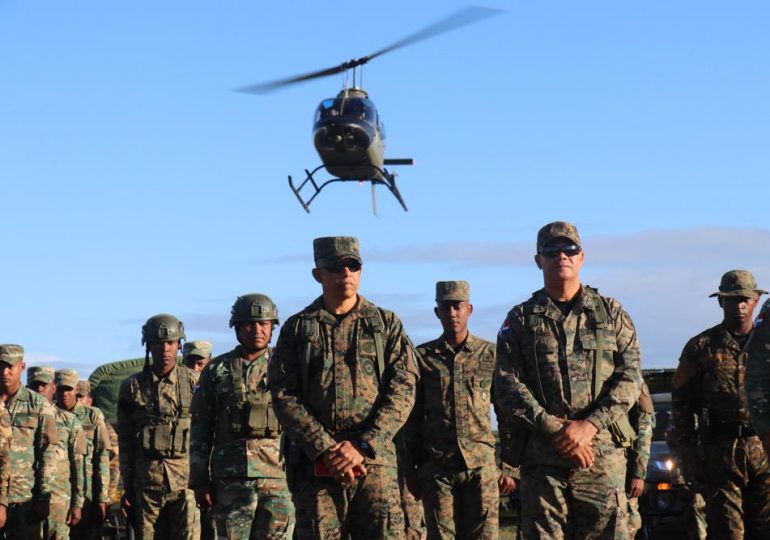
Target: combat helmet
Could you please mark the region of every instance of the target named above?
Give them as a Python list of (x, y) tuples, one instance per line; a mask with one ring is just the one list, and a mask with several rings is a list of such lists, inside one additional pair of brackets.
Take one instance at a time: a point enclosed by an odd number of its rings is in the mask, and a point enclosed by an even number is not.
[(159, 314), (150, 317), (142, 327), (142, 345), (148, 344), (154, 342), (178, 341), (185, 338), (184, 326), (182, 322), (173, 315), (165, 314)]
[(231, 328), (240, 323), (255, 321), (272, 321), (275, 325), (279, 324), (278, 310), (275, 304), (267, 295), (256, 293), (250, 293), (238, 297), (232, 306), (229, 324)]

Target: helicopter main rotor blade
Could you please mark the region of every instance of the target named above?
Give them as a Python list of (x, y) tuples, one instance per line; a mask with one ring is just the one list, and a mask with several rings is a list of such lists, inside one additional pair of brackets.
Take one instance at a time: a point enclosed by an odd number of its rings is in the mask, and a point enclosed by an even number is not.
[(480, 21), (505, 12), (502, 10), (477, 6), (470, 6), (446, 17), (384, 48), (364, 57), (352, 59), (337, 66), (311, 72), (295, 76), (235, 89), (240, 92), (258, 94), (265, 94), (286, 86), (318, 78), (334, 75), (365, 64), (369, 61), (390, 52)]

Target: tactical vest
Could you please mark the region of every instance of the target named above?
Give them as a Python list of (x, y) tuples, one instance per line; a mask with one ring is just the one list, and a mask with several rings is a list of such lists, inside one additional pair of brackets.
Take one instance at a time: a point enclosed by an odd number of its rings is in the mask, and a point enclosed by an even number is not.
[[(303, 343), (303, 352), (301, 358), (301, 379), (303, 396), (308, 396), (309, 371), (312, 349), (312, 344), (320, 334), (320, 324), (316, 315), (312, 313), (304, 313), (300, 316), (300, 333)], [(361, 319), (364, 328), (374, 339), (377, 362), (376, 366), (378, 381), (382, 384), (382, 377), (385, 368), (383, 334), (384, 330), (384, 323), (379, 308), (373, 307), (366, 309)]]
[[(591, 298), (595, 306), (595, 310), (583, 310), (588, 320), (588, 326), (594, 333), (596, 344), (593, 367), (592, 394), (594, 403), (599, 396), (606, 378), (603, 374), (602, 366), (604, 361), (604, 339), (602, 330), (608, 329), (608, 317), (604, 302), (597, 290), (585, 285), (582, 292)], [(536, 383), (535, 392), (539, 401), (544, 407), (547, 405), (537, 362), (537, 349), (535, 345), (537, 329), (540, 325), (545, 323), (543, 314), (533, 312), (533, 303), (526, 303), (524, 311), (524, 317), (530, 331), (533, 345), (531, 358), (532, 368)], [(636, 437), (636, 433), (630, 423), (627, 412), (607, 427), (610, 432), (615, 443), (622, 447), (628, 447)]]
[(150, 394), (149, 383), (152, 379), (152, 371), (146, 367), (142, 374), (146, 383), (139, 386), (143, 402), (142, 407), (137, 407), (134, 414), (139, 430), (140, 442), (144, 451), (148, 456), (158, 458), (170, 458), (182, 456), (187, 454), (191, 421), (190, 407), (192, 399), (192, 378), (187, 369), (177, 365), (177, 395), (179, 402), (177, 415), (162, 414), (158, 403), (153, 404), (153, 400)]
[(282, 431), (272, 405), (271, 395), (265, 382), (264, 388), (249, 389), (243, 378), (243, 370), (244, 362), (242, 358), (237, 357), (229, 359), (229, 367), (233, 390), (232, 395), (226, 396), (222, 403), (223, 410), (218, 415), (218, 421), (216, 437), (218, 442), (227, 442), (240, 439), (263, 438), (278, 438)]

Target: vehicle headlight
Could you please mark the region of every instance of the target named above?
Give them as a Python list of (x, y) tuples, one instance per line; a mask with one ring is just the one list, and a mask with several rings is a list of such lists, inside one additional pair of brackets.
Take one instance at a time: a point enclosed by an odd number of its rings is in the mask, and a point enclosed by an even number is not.
[(676, 466), (674, 460), (669, 457), (658, 460), (653, 460), (653, 466), (658, 470), (671, 472)]

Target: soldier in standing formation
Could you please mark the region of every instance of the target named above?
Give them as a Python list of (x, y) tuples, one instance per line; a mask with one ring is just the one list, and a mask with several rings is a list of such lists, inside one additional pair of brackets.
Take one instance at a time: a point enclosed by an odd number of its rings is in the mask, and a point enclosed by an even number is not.
[(212, 346), (210, 342), (201, 340), (197, 340), (184, 343), (182, 353), (182, 360), (184, 365), (190, 369), (200, 373), (212, 359)]
[(639, 498), (643, 493), (655, 422), (655, 417), (653, 404), (647, 384), (643, 381), (641, 389), (641, 394), (637, 402), (629, 411), (629, 420), (636, 433), (636, 438), (628, 450), (627, 455), (626, 484), (626, 491), (628, 498), (628, 538), (633, 539), (642, 526), (642, 517), (639, 511)]

